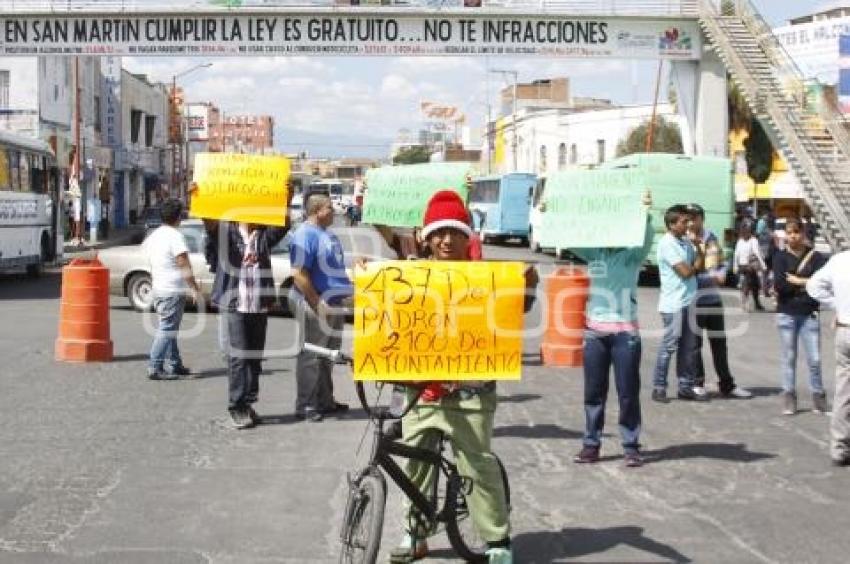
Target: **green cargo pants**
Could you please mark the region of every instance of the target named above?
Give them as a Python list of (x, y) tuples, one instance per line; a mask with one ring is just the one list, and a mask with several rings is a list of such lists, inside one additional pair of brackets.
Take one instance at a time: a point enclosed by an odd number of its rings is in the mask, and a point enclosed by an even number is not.
[[(510, 527), (508, 509), (500, 469), (491, 449), (491, 443), (497, 399), (495, 390), (488, 390), (466, 399), (450, 396), (433, 403), (419, 403), (403, 420), (403, 442), (410, 446), (437, 450), (441, 432), (450, 443), (460, 474), (473, 480), (473, 489), (467, 500), (473, 521), (482, 539), (489, 542), (497, 542), (510, 538)], [(407, 474), (420, 490), (427, 493), (437, 471), (433, 466), (409, 459), (406, 469)], [(407, 523), (412, 523), (412, 505), (406, 500)], [(407, 531), (420, 538), (424, 536), (418, 531)]]

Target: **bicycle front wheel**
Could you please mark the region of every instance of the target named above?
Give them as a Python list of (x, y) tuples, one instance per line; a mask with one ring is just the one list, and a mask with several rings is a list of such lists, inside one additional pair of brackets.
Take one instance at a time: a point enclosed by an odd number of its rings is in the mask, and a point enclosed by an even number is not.
[[(446, 532), (451, 545), (459, 557), (470, 563), (486, 563), (488, 559), (485, 554), (488, 548), (487, 544), (480, 536), (472, 520), (467, 500), (467, 496), (471, 489), (458, 474), (453, 474), (447, 481), (447, 511)], [(505, 502), (509, 512), (511, 508), (511, 497), (507, 473), (501, 460), (496, 456), (496, 460), (499, 467), (505, 494)], [(474, 488), (475, 484), (470, 485)]]
[(349, 494), (341, 536), (342, 548), (340, 562), (344, 564), (374, 564), (377, 559), (381, 541), (386, 497), (386, 484), (382, 476), (374, 473), (367, 473), (351, 484)]

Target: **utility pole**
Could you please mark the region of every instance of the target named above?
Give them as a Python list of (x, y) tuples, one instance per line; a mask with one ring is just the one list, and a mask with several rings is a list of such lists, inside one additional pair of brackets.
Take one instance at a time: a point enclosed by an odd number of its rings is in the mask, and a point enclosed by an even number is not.
[[(213, 63), (201, 63), (181, 72), (172, 75), (171, 102), (169, 120), (169, 124), (171, 152), (171, 186), (169, 190), (171, 195), (183, 196), (182, 192), (177, 185), (176, 178), (177, 161), (182, 161), (182, 153), (183, 149), (182, 138), (183, 127), (182, 122), (183, 117), (179, 110), (177, 96), (177, 78), (184, 76), (198, 69), (211, 67)], [(177, 194), (171, 194), (173, 190), (177, 190)], [(185, 170), (181, 171), (185, 174)]]
[(518, 171), (518, 156), (517, 152), (518, 146), (517, 108), (518, 75), (518, 71), (514, 70), (496, 69), (490, 69), (490, 72), (497, 73), (503, 76), (509, 75), (513, 77), (512, 90), (512, 152), (513, 172)]
[(79, 72), (79, 55), (74, 58), (74, 88), (75, 95), (74, 128), (74, 142), (75, 146), (74, 157), (74, 161), (72, 164), (73, 175), (78, 187), (80, 195), (80, 208), (79, 219), (75, 218), (74, 226), (75, 232), (72, 236), (81, 242), (84, 237), (84, 223), (86, 214), (85, 195), (84, 187), (82, 182), (81, 159), (82, 146), (81, 141), (81, 92)]

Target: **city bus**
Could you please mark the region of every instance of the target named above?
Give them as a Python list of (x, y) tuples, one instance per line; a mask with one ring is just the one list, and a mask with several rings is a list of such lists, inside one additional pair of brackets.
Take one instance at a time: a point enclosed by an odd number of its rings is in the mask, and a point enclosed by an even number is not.
[(529, 227), (529, 213), (532, 196), (537, 180), (536, 175), (527, 173), (510, 173), (502, 175), (478, 177), (473, 180), (469, 198), (469, 205), (475, 229), (479, 232), (483, 242), (502, 242), (510, 238), (519, 238), (524, 244), (528, 241)]
[(58, 237), (58, 230), (60, 211), (58, 191), (58, 172), (54, 153), (48, 144), (41, 140), (0, 130), (0, 270), (25, 269), (29, 275), (38, 275), (45, 264), (56, 258), (56, 249), (61, 241)]

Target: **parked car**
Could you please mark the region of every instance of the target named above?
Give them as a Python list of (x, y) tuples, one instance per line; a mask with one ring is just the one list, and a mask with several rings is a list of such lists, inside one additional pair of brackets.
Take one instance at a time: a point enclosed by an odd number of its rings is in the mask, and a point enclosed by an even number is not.
[[(100, 260), (110, 271), (110, 294), (126, 297), (133, 308), (139, 311), (150, 311), (153, 302), (150, 266), (140, 244), (103, 249), (98, 256)], [(397, 257), (373, 226), (354, 227), (336, 227), (332, 228), (339, 238), (343, 247), (346, 259), (346, 270), (351, 278), (353, 262), (357, 256), (372, 261), (391, 260)], [(191, 219), (181, 223), (178, 228), (186, 239), (189, 250), (189, 259), (205, 300), (209, 301), (214, 278), (202, 253), (207, 235), (201, 220)], [(289, 295), (293, 282), (289, 251), (291, 234), (282, 240), (272, 250), (271, 262), (273, 279), (278, 290), (276, 311), (287, 315), (291, 314)]]
[[(131, 306), (138, 311), (149, 311), (152, 307), (153, 299), (150, 266), (141, 245), (131, 245), (103, 249), (97, 257), (110, 270), (110, 294), (127, 297)], [(207, 235), (201, 220), (191, 219), (181, 223), (178, 229), (186, 238), (191, 266), (201, 289), (204, 298), (208, 303), (212, 288), (214, 277), (207, 264), (203, 252)], [(289, 255), (288, 239), (284, 238), (272, 252), (272, 273), (278, 292), (278, 307), (285, 314), (289, 312), (286, 296), (292, 284), (292, 278)]]

